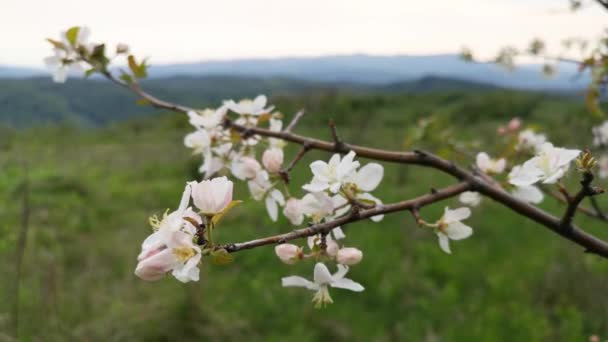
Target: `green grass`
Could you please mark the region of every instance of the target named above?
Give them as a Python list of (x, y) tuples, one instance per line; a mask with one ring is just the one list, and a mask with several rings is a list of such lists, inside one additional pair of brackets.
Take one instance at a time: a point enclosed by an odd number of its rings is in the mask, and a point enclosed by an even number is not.
[[(146, 219), (178, 204), (184, 182), (195, 178), (198, 161), (182, 145), (182, 138), (189, 130), (185, 116), (169, 114), (95, 130), (79, 130), (62, 127), (23, 130), (0, 141), (0, 222), (1, 292), (5, 300), (0, 303), (0, 330), (11, 335), (15, 246), (19, 230), (20, 196), (18, 190), (23, 174), (22, 162), (27, 162), (32, 184), (32, 212), (19, 299), (20, 319), (19, 335), (22, 341), (197, 341), (201, 340), (294, 341), (345, 340), (378, 341), (537, 341), (585, 341), (590, 334), (608, 335), (606, 279), (608, 264), (545, 229), (486, 199), (468, 222), (476, 231), (471, 239), (454, 243), (451, 257), (440, 251), (434, 233), (417, 227), (407, 213), (390, 214), (380, 223), (362, 222), (346, 226), (347, 244), (364, 250), (364, 261), (351, 269), (350, 277), (367, 287), (361, 294), (333, 289), (334, 305), (316, 311), (311, 304), (312, 291), (280, 288), (280, 277), (290, 274), (312, 277), (312, 262), (291, 266), (280, 264), (271, 246), (237, 253), (235, 263), (220, 268), (204, 260), (200, 283), (182, 284), (170, 277), (156, 283), (145, 283), (133, 275), (141, 242), (151, 232)], [(495, 126), (514, 115), (546, 125), (551, 139), (570, 144), (584, 144), (585, 137), (572, 131), (588, 132), (592, 122), (577, 104), (537, 95), (495, 93), (483, 95), (444, 94), (353, 97), (346, 95), (330, 95), (307, 98), (276, 98), (277, 107), (290, 114), (303, 105), (312, 112), (297, 131), (328, 139), (327, 118), (335, 118), (346, 141), (401, 150), (408, 130), (421, 118), (434, 114), (453, 128), (451, 138), (493, 141)], [(250, 199), (244, 183), (238, 183), (235, 197), (247, 201), (228, 216), (215, 235), (223, 242), (235, 242), (291, 230), (285, 217), (272, 224), (261, 204)], [(386, 176), (376, 194), (387, 203), (429, 192), (430, 188), (449, 184), (452, 180), (431, 170), (385, 164)], [(311, 177), (305, 162), (330, 156), (319, 152), (309, 154), (294, 174), (293, 193)], [(579, 216), (576, 222), (607, 239), (606, 225)], [(424, 217), (437, 219), (445, 205), (458, 205), (454, 199), (421, 210)], [(542, 208), (557, 213), (564, 209), (548, 198)], [(432, 137), (416, 146), (435, 146)], [(291, 156), (297, 151), (292, 146), (286, 155)]]

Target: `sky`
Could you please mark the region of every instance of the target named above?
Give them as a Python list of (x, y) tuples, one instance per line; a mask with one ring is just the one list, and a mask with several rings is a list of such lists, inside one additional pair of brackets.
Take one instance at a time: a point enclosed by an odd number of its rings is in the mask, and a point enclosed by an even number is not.
[(597, 37), (607, 25), (608, 13), (593, 5), (575, 14), (567, 12), (568, 0), (358, 0), (212, 0), (94, 0), (0, 0), (0, 65), (40, 67), (45, 56), (50, 54), (50, 45), (43, 40), (47, 37), (58, 37), (60, 32), (72, 26), (87, 25), (92, 31), (91, 40), (110, 43), (127, 42), (137, 56), (148, 56), (153, 64), (175, 63), (237, 58), (366, 54), (377, 55), (458, 53), (463, 46), (469, 46), (480, 56), (491, 56), (502, 46), (509, 44), (521, 45), (535, 37), (541, 37), (556, 48), (561, 38), (584, 34), (590, 38)]

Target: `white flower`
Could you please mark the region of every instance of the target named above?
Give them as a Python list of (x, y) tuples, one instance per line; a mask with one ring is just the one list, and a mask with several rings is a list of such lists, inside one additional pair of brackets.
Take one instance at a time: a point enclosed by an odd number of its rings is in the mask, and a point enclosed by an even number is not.
[(533, 131), (529, 129), (521, 131), (518, 137), (518, 142), (517, 149), (531, 149), (535, 151), (539, 151), (541, 147), (547, 140), (545, 134), (537, 134)]
[(262, 162), (265, 168), (270, 172), (275, 173), (280, 171), (282, 167), (284, 157), (283, 150), (279, 148), (268, 148), (263, 154), (262, 158)]
[(209, 148), (211, 144), (211, 140), (208, 133), (203, 130), (198, 130), (185, 136), (184, 141), (184, 145), (188, 148), (194, 149), (193, 153), (196, 154), (200, 153), (204, 153), (205, 150)]
[(512, 195), (521, 200), (534, 204), (538, 204), (542, 202), (544, 196), (541, 190), (537, 186), (532, 185), (528, 186), (516, 186), (514, 190), (512, 191)]
[(332, 199), (324, 192), (320, 192), (318, 193), (311, 193), (307, 194), (303, 197), (301, 201), (302, 211), (304, 215), (310, 217), (311, 221), (316, 224), (321, 222), (324, 218), (332, 214), (334, 210), (333, 203)]
[(241, 180), (253, 179), (256, 178), (257, 174), (262, 171), (262, 167), (257, 160), (251, 157), (245, 156), (246, 157), (235, 158), (232, 163), (231, 170), (233, 175), (237, 178)]
[[(369, 193), (360, 193), (362, 194), (358, 194), (356, 198), (360, 200), (363, 200), (370, 201), (374, 202), (376, 206), (380, 206), (383, 204), (381, 200), (375, 197)], [(378, 222), (382, 220), (384, 216), (385, 215), (376, 215), (369, 218), (374, 222)]]
[(319, 160), (311, 163), (310, 168), (314, 176), (312, 182), (303, 186), (303, 189), (310, 192), (320, 192), (328, 189), (333, 193), (337, 193), (345, 182), (353, 178), (354, 173), (359, 166), (359, 162), (353, 160), (355, 156), (355, 151), (351, 151), (341, 159), (339, 154), (334, 154), (331, 158), (328, 163)]
[[(269, 130), (275, 132), (280, 132), (282, 129), (283, 122), (281, 120), (272, 118), (269, 121)], [(287, 144), (284, 140), (275, 138), (269, 138), (269, 143), (271, 148), (276, 148), (283, 149)]]
[(546, 184), (552, 184), (558, 181), (566, 172), (569, 168), (570, 163), (581, 154), (579, 150), (559, 148), (555, 147), (550, 143), (544, 143), (537, 155), (524, 163), (521, 167), (514, 167), (509, 176), (509, 182), (514, 185), (519, 186), (528, 186), (540, 181)]
[(275, 251), (276, 254), (283, 263), (288, 264), (295, 264), (298, 260), (302, 258), (302, 248), (298, 246), (291, 244), (284, 243), (276, 246)]
[(478, 192), (466, 191), (462, 193), (461, 193), (459, 197), (459, 200), (462, 204), (474, 207), (480, 204), (481, 200), (481, 197)]
[(476, 163), (478, 168), (482, 171), (486, 173), (493, 173), (497, 174), (503, 172), (506, 166), (506, 160), (503, 158), (497, 160), (491, 159), (487, 153), (482, 152), (477, 154), (476, 159)]
[(44, 58), (44, 62), (47, 68), (53, 72), (53, 81), (57, 83), (64, 83), (67, 79), (68, 73), (84, 73), (84, 69), (79, 61), (76, 61), (70, 57), (66, 51), (62, 49), (55, 48), (53, 49), (54, 55)]
[(223, 106), (216, 109), (205, 109), (202, 111), (196, 111), (192, 110), (187, 112), (189, 119), (190, 124), (198, 128), (203, 129), (201, 128), (209, 129), (214, 128), (221, 124), (224, 117), (227, 111), (227, 107)]
[(604, 121), (601, 125), (593, 127), (592, 130), (594, 136), (594, 140), (593, 141), (594, 145), (599, 146), (608, 144), (608, 121)]
[(202, 218), (187, 207), (190, 197), (190, 188), (188, 184), (183, 194), (179, 208), (174, 212), (164, 217), (156, 226), (157, 230), (142, 243), (142, 251), (138, 257), (138, 264), (134, 273), (143, 280), (152, 281), (159, 280), (168, 272), (172, 270), (172, 275), (182, 282), (199, 281), (199, 270), (197, 266), (201, 258), (201, 249), (192, 242), (197, 229), (192, 222), (202, 222)]
[(363, 255), (362, 251), (356, 248), (350, 247), (345, 247), (340, 249), (337, 253), (336, 258), (337, 263), (351, 266), (359, 263), (363, 259)]
[(263, 95), (258, 95), (253, 101), (249, 99), (244, 99), (236, 103), (232, 100), (226, 101), (225, 106), (232, 111), (238, 114), (245, 115), (254, 115), (256, 116), (264, 114), (269, 113), (274, 107), (263, 108), (267, 105), (267, 98)]
[(272, 221), (276, 222), (278, 218), (278, 207), (285, 205), (285, 200), (283, 194), (278, 190), (273, 188), (273, 184), (270, 182), (268, 173), (263, 170), (258, 172), (255, 179), (249, 181), (248, 186), (251, 194), (254, 199), (259, 201), (260, 200), (265, 199), (265, 203), (267, 211)]
[(282, 287), (303, 287), (316, 292), (313, 298), (316, 307), (321, 307), (327, 304), (333, 303), (328, 290), (329, 287), (340, 288), (350, 290), (356, 292), (360, 292), (364, 290), (364, 287), (360, 284), (352, 280), (344, 277), (348, 272), (348, 266), (338, 265), (338, 271), (332, 275), (323, 263), (316, 263), (314, 270), (314, 283), (302, 277), (297, 276), (293, 276), (282, 278)]
[(283, 213), (293, 225), (300, 225), (303, 221), (304, 216), (300, 199), (293, 198), (289, 198), (286, 202), (285, 206), (283, 210)]
[(379, 164), (375, 163), (368, 163), (356, 172), (355, 177), (354, 175), (353, 183), (357, 186), (357, 190), (365, 192), (370, 192), (376, 189), (380, 183), (383, 177), (384, 171), (383, 166)]
[(233, 182), (228, 180), (226, 177), (220, 177), (209, 180), (204, 180), (199, 183), (195, 182), (188, 183), (192, 186), (192, 197), (195, 205), (204, 215), (214, 215), (222, 211), (232, 202), (233, 190)]
[(199, 169), (206, 179), (223, 169), (226, 165), (227, 160), (232, 158), (236, 158), (232, 152), (232, 143), (227, 143), (210, 149), (204, 149), (203, 158), (203, 163)]
[(468, 218), (471, 214), (470, 209), (465, 207), (451, 210), (446, 206), (444, 214), (441, 219), (437, 222), (435, 231), (438, 237), (439, 245), (442, 250), (450, 255), (451, 252), (449, 244), (449, 240), (461, 240), (467, 238), (472, 235), (473, 231), (472, 228), (462, 223), (461, 221)]

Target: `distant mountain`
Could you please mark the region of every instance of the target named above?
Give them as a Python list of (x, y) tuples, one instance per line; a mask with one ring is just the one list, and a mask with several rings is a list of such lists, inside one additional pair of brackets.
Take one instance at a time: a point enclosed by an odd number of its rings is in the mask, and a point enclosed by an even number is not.
[[(353, 83), (372, 85), (387, 85), (393, 83), (417, 80), (427, 76), (432, 76), (485, 83), (507, 88), (540, 90), (545, 89), (564, 90), (583, 89), (589, 81), (589, 75), (577, 73), (576, 66), (568, 64), (559, 64), (559, 74), (551, 78), (543, 76), (541, 70), (542, 66), (532, 64), (519, 66), (515, 71), (510, 71), (493, 64), (471, 63), (465, 62), (458, 55), (446, 54), (444, 55), (414, 56), (402, 55), (394, 56), (345, 55), (339, 56), (305, 57), (262, 59), (244, 59), (213, 61), (208, 61), (197, 63), (162, 65), (153, 65), (150, 71), (151, 78), (164, 78), (178, 76), (198, 77), (203, 76), (230, 76), (264, 78), (287, 78), (314, 82)], [(42, 71), (0, 69), (0, 77), (29, 77)]]
[[(16, 127), (24, 127), (49, 123), (66, 122), (81, 126), (95, 126), (159, 112), (147, 106), (136, 105), (136, 97), (131, 93), (104, 80), (87, 80), (73, 79), (64, 84), (56, 84), (48, 77), (23, 79), (0, 79), (0, 124)], [(207, 76), (205, 77), (175, 77), (159, 79), (151, 79), (144, 82), (144, 87), (152, 93), (164, 99), (197, 107), (216, 106), (224, 99), (256, 96), (261, 93), (276, 97), (292, 95), (314, 95), (320, 93), (350, 92), (370, 94), (403, 92), (410, 93), (419, 93), (446, 90), (489, 90), (498, 88), (489, 85), (439, 77), (428, 77), (415, 81), (400, 82), (387, 85), (364, 85), (359, 83), (337, 82), (317, 82), (280, 78), (263, 79), (259, 78), (226, 76)]]
[(31, 68), (24, 68), (20, 67), (4, 66), (0, 65), (0, 78), (25, 78), (30, 77), (41, 76), (47, 74), (44, 70), (37, 69)]

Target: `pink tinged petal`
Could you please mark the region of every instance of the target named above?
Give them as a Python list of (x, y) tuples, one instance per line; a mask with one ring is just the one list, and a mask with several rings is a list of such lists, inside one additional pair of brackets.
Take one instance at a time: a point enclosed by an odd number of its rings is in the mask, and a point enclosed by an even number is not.
[(178, 262), (172, 251), (169, 249), (165, 249), (162, 251), (152, 255), (140, 261), (136, 267), (135, 274), (142, 279), (148, 281), (153, 281), (161, 279), (165, 274), (175, 266)]
[(477, 154), (476, 159), (476, 164), (478, 168), (485, 172), (490, 168), (490, 158), (488, 154), (484, 152), (481, 152)]
[(290, 277), (286, 277), (282, 278), (282, 286), (285, 287), (302, 287), (315, 291), (319, 289), (318, 285), (302, 277), (296, 276), (288, 276)]
[(472, 228), (460, 222), (453, 222), (446, 227), (444, 232), (450, 239), (455, 240), (460, 240), (465, 239), (469, 237), (473, 234)]
[(453, 210), (451, 210), (447, 207), (446, 206), (443, 221), (449, 224), (453, 222), (460, 221), (466, 219), (471, 216), (471, 211), (469, 208), (465, 207), (460, 208)]
[(364, 291), (365, 288), (360, 284), (350, 279), (346, 278), (343, 278), (338, 280), (331, 283), (330, 284), (331, 287), (345, 289), (350, 290), (356, 292), (360, 292)]
[(443, 250), (445, 253), (450, 254), (451, 254), (451, 252), (449, 244), (449, 239), (445, 234), (441, 233), (437, 233), (439, 245), (442, 251)]
[(285, 205), (285, 200), (283, 195), (282, 192), (276, 189), (275, 189), (270, 192), (270, 196), (280, 205), (282, 206)]
[(375, 163), (369, 163), (360, 169), (357, 173), (355, 179), (355, 183), (359, 189), (365, 192), (370, 192), (377, 188), (383, 177), (384, 171), (383, 167), (379, 164)]
[(181, 282), (186, 283), (190, 281), (199, 281), (200, 273), (198, 266), (197, 266), (201, 258), (201, 255), (197, 253), (197, 254), (188, 260), (183, 266), (175, 268), (172, 273), (173, 276)]
[(506, 166), (506, 159), (502, 158), (498, 160), (494, 166), (494, 171), (497, 173), (501, 173), (505, 170)]
[(332, 276), (326, 265), (323, 265), (325, 264), (319, 262), (315, 265), (314, 272), (314, 282), (319, 285), (328, 284), (332, 282)]
[(273, 222), (276, 222), (278, 217), (278, 208), (277, 204), (274, 199), (270, 196), (266, 196), (265, 203), (267, 211), (270, 217)]

